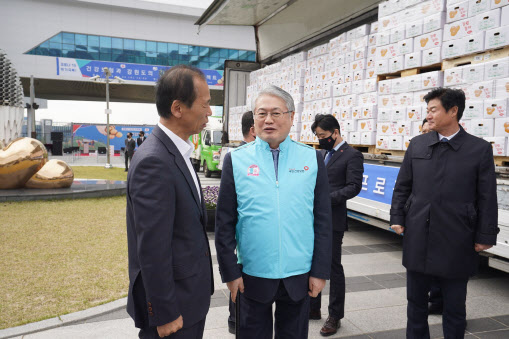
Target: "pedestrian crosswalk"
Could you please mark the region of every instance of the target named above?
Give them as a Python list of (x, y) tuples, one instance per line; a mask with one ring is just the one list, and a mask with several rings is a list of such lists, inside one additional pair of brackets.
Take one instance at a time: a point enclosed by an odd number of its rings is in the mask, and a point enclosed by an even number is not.
[(213, 175), (209, 178), (207, 178), (205, 177), (203, 172), (198, 172), (198, 177), (202, 186), (202, 187), (209, 186), (218, 186), (220, 185), (220, 181), (221, 179), (219, 174), (217, 173), (211, 174)]

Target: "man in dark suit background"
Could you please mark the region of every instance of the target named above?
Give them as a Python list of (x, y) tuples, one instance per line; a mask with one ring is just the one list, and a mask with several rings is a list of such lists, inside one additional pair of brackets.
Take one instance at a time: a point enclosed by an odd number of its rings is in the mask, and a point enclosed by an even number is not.
[[(354, 197), (361, 191), (364, 168), (363, 163), (364, 159), (362, 153), (349, 146), (341, 137), (339, 124), (335, 117), (327, 113), (327, 115), (317, 115), (311, 128), (318, 138), (325, 160), (329, 184), (332, 209), (333, 234), (332, 253), (332, 260), (328, 317), (320, 332), (321, 334), (326, 336), (335, 334), (340, 326), (340, 321), (344, 316), (345, 290), (345, 277), (341, 259), (342, 243), (344, 232), (348, 230), (346, 201)], [(309, 318), (315, 320), (321, 319), (321, 293), (315, 298), (311, 298), (310, 314)]]
[(136, 153), (127, 180), (127, 225), (129, 272), (129, 286), (127, 310), (140, 330), (139, 338), (157, 338), (167, 336), (171, 338), (202, 338), (213, 287), (212, 266), (208, 239), (206, 232), (206, 212), (200, 184), (189, 158), (193, 147), (189, 140), (190, 135), (199, 133), (205, 126), (211, 113), (209, 89), (205, 77), (201, 71), (193, 67), (181, 65), (170, 68), (159, 80), (156, 89), (156, 103), (160, 119), (151, 136), (140, 147)]
[(138, 147), (141, 146), (141, 145), (145, 140), (146, 139), (144, 133), (145, 135), (144, 131), (140, 131), (139, 133), (139, 137), (138, 137), (136, 142)]
[(253, 111), (246, 111), (242, 116), (241, 125), (243, 136), (243, 140), (240, 144), (241, 146), (250, 142), (254, 141), (256, 138), (256, 133), (254, 127)]
[[(243, 114), (241, 121), (241, 127), (243, 135), (243, 139), (240, 144), (241, 146), (251, 142), (256, 139), (256, 133), (254, 129), (254, 124), (253, 113), (252, 111), (248, 111)], [(228, 327), (230, 333), (235, 334), (235, 326), (236, 322), (235, 315), (235, 304), (233, 303), (231, 294), (230, 293), (229, 304), (229, 308)]]
[(125, 146), (124, 150), (125, 162), (125, 170), (127, 173), (129, 166), (129, 162), (130, 164), (132, 162), (132, 158), (134, 154), (134, 150), (136, 145), (134, 139), (132, 138), (133, 134), (131, 132), (127, 133), (127, 139), (125, 139)]
[(465, 106), (464, 91), (446, 88), (436, 88), (423, 97), (427, 103), (427, 118), (431, 132), (414, 137), (411, 141), (401, 166), (394, 190), (391, 211), (391, 228), (400, 235), (404, 232), (403, 245), (403, 264), (407, 270), (407, 338), (429, 338), (428, 315), (428, 295), (433, 279), (439, 283), (443, 299), (443, 330), (445, 338), (463, 338), (466, 324), (466, 297), (468, 280), (478, 269), (478, 252), (491, 248), (496, 242), (498, 227), (498, 214), (496, 184), (492, 147), (488, 142), (469, 134), (459, 125)]

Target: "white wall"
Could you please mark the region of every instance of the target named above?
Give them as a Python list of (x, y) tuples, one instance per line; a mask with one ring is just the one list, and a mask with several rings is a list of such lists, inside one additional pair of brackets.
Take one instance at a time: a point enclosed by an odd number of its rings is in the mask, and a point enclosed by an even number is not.
[(54, 78), (72, 80), (77, 78), (56, 77), (56, 58), (44, 56), (27, 55), (23, 54), (61, 31), (86, 34), (92, 34), (124, 38), (161, 41), (224, 48), (251, 50), (256, 49), (253, 27), (235, 26), (206, 26), (197, 35), (198, 27), (193, 24), (198, 18), (192, 16), (97, 4), (78, 1), (54, 0), (0, 0), (0, 49), (4, 50), (21, 77), (28, 77), (33, 74), (36, 78)]

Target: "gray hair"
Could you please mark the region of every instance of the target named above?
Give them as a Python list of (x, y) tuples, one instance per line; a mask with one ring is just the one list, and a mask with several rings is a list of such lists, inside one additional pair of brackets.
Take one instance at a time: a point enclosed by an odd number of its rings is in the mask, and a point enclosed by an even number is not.
[(270, 95), (278, 97), (282, 99), (285, 103), (287, 107), (288, 111), (294, 112), (295, 110), (295, 106), (294, 101), (292, 97), (289, 93), (278, 87), (273, 85), (270, 85), (258, 93), (258, 96), (253, 98), (252, 101), (252, 108), (254, 113), (256, 106), (256, 102), (261, 96), (266, 95)]

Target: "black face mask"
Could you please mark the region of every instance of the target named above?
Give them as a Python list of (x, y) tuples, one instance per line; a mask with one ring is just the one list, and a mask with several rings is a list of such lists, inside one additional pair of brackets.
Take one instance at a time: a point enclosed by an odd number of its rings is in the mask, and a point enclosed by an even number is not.
[(325, 150), (328, 151), (332, 150), (336, 141), (336, 139), (332, 139), (332, 133), (331, 136), (321, 139), (319, 139), (319, 144), (320, 148)]

